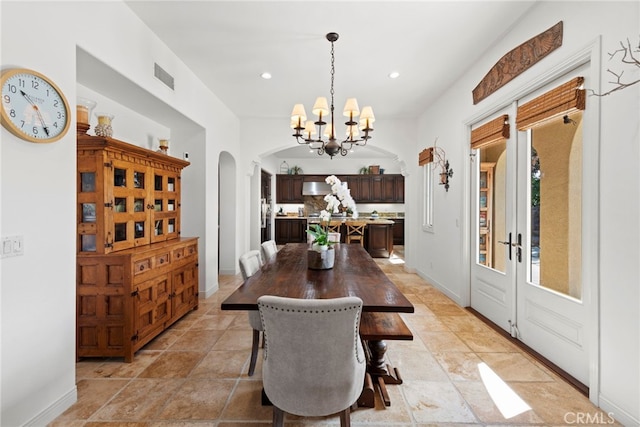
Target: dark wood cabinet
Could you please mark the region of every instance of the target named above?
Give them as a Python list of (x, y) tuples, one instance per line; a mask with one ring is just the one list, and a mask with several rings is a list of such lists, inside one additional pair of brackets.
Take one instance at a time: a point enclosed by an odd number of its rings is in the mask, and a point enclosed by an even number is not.
[(394, 218), (393, 232), (393, 241), (394, 245), (404, 245), (404, 232), (405, 234), (404, 227), (405, 223), (404, 218)]
[[(397, 174), (384, 174), (380, 175), (358, 174), (344, 175), (337, 176), (340, 180), (347, 183), (351, 193), (352, 197), (356, 203), (404, 203), (404, 176)], [(324, 182), (327, 175), (276, 175), (276, 203), (304, 203), (304, 199), (302, 195), (302, 190), (303, 182)]]
[(302, 189), (303, 185), (304, 177), (303, 175), (276, 175), (276, 203), (303, 203)]
[(289, 243), (303, 243), (307, 241), (307, 232), (306, 234), (307, 223), (306, 219), (286, 218), (283, 218), (275, 220), (275, 236), (276, 244), (281, 245)]
[(369, 223), (366, 228), (366, 239), (365, 246), (370, 255), (375, 258), (389, 258), (393, 252), (393, 224), (383, 224)]

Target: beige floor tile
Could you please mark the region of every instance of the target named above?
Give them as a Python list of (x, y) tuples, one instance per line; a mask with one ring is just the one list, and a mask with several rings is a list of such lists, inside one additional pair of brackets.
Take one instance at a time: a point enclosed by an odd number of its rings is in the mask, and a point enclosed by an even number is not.
[[(526, 410), (518, 414), (507, 413), (508, 418), (503, 415), (488, 391), (484, 383), (480, 381), (474, 382), (468, 381), (455, 383), (457, 388), (476, 416), (484, 423), (507, 423), (516, 425), (525, 424), (543, 424), (544, 422), (532, 409)], [(507, 411), (510, 409), (507, 402), (497, 402), (505, 406)]]
[(124, 379), (114, 380), (88, 379), (86, 380), (81, 380), (77, 382), (78, 398), (77, 402), (56, 419), (59, 421), (69, 422), (73, 420), (85, 420), (89, 418), (99, 409), (115, 395), (123, 389), (130, 381)]
[(451, 382), (410, 381), (405, 381), (402, 386), (402, 390), (409, 406), (414, 419), (420, 423), (447, 423), (454, 422), (471, 423), (478, 422), (471, 409)]
[(139, 378), (186, 378), (197, 364), (203, 359), (206, 353), (201, 352), (181, 351), (167, 351), (162, 354), (139, 375)]
[(246, 421), (268, 421), (272, 419), (272, 407), (268, 406), (262, 406), (261, 402), (262, 390), (262, 380), (240, 380), (229, 398), (228, 402), (221, 415), (221, 419), (225, 420)]
[(156, 419), (158, 414), (167, 403), (171, 397), (184, 381), (183, 379), (134, 379), (125, 388), (106, 405), (95, 413), (92, 419), (99, 420), (142, 421)]
[(452, 381), (476, 381), (480, 380), (478, 365), (484, 361), (474, 353), (472, 352), (448, 352), (444, 353), (434, 353), (433, 356), (440, 364), (445, 372)]
[(232, 324), (236, 317), (236, 315), (214, 314), (207, 314), (200, 317), (192, 326), (192, 330), (198, 330), (202, 329), (211, 330), (225, 330)]
[(518, 348), (501, 336), (496, 332), (492, 330), (486, 330), (484, 331), (472, 331), (466, 332), (464, 331), (456, 332), (456, 335), (470, 348), (474, 351), (479, 352), (511, 352), (518, 351)]
[(210, 420), (219, 418), (226, 403), (228, 397), (236, 383), (236, 380), (188, 379), (180, 385), (169, 401), (157, 417), (161, 419), (191, 419)]
[(208, 352), (224, 333), (224, 331), (203, 329), (196, 330), (188, 330), (173, 343), (168, 349), (171, 351), (191, 351)]
[(244, 350), (238, 351), (210, 351), (190, 373), (189, 378), (229, 379), (236, 379), (246, 373), (244, 368), (248, 369), (248, 364), (250, 353)]
[(245, 330), (229, 329), (224, 332), (212, 348), (212, 350), (245, 350), (250, 353), (252, 345), (252, 329), (250, 328)]
[(540, 381), (549, 382), (555, 380), (527, 358), (520, 353), (515, 352), (513, 353), (479, 353), (478, 356), (497, 374), (505, 381), (528, 381), (533, 382)]
[(447, 381), (448, 377), (440, 365), (429, 351), (414, 351), (408, 348), (407, 349), (397, 348), (394, 347), (393, 351), (388, 351), (388, 360), (393, 368), (398, 369), (402, 378), (408, 377), (414, 380), (441, 381)]
[(422, 340), (430, 351), (435, 352), (467, 352), (471, 351), (469, 347), (452, 332), (419, 332), (418, 335)]

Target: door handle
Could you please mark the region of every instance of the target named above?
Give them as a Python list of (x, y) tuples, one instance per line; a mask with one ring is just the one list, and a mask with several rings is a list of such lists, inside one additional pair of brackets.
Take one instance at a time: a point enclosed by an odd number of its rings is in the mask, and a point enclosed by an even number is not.
[(512, 260), (512, 256), (511, 247), (514, 246), (515, 246), (512, 242), (512, 235), (513, 234), (509, 233), (509, 237), (508, 241), (498, 241), (498, 243), (508, 246), (509, 250), (509, 260)]
[(517, 243), (513, 245), (516, 247), (516, 254), (518, 262), (521, 263), (522, 261), (522, 237), (521, 233), (518, 233), (517, 242)]

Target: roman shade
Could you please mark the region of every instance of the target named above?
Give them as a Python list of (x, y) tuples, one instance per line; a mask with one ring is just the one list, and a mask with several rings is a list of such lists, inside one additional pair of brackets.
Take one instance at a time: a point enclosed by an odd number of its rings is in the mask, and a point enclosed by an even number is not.
[(471, 131), (471, 141), (470, 145), (471, 149), (477, 149), (508, 139), (510, 136), (510, 130), (508, 121), (509, 117), (506, 113), (486, 123)]
[(585, 91), (582, 87), (584, 81), (584, 77), (577, 77), (518, 107), (517, 114), (516, 123), (518, 130), (526, 130), (541, 123), (559, 116), (562, 116), (577, 110), (585, 110)]

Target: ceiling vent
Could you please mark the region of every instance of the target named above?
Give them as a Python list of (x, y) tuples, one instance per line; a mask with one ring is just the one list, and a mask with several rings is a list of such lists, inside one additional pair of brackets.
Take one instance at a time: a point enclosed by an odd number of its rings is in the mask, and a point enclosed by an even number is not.
[(164, 83), (167, 86), (173, 90), (174, 90), (174, 78), (166, 71), (162, 68), (156, 63), (154, 63), (154, 76)]

